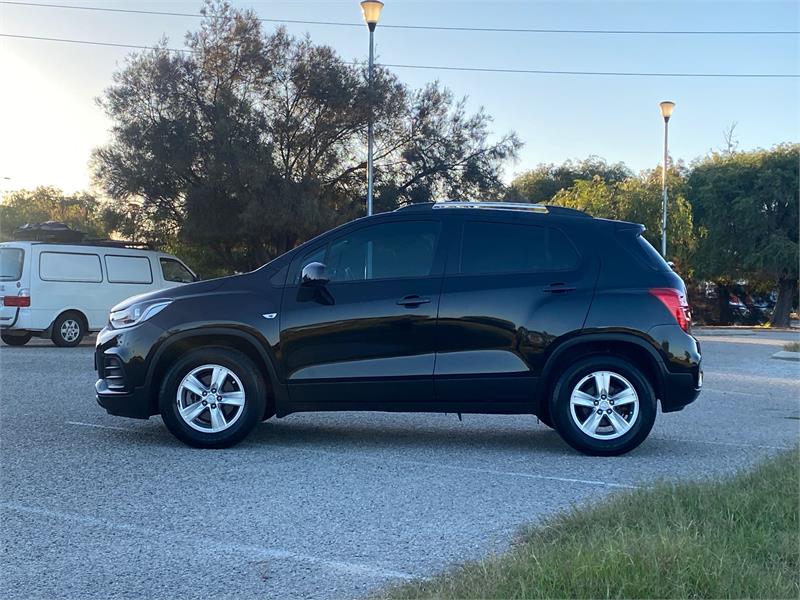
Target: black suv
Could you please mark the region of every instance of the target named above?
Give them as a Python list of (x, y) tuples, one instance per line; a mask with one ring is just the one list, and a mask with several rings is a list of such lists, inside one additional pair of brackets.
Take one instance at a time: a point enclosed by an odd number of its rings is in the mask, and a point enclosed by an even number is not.
[(652, 429), (659, 400), (662, 412), (678, 411), (698, 397), (702, 383), (700, 348), (690, 332), (690, 315), (683, 282), (643, 237), (642, 225), (594, 218), (571, 209), (528, 204), (450, 202), (415, 205), (350, 222), (307, 242), (251, 273), (196, 283), (131, 298), (112, 309), (108, 326), (98, 335), (95, 356), (97, 401), (111, 414), (139, 418), (160, 414), (169, 430), (185, 443), (200, 447), (228, 447), (242, 440), (259, 421), (303, 411), (352, 410), (536, 415), (578, 450), (595, 455), (617, 455), (637, 447)]

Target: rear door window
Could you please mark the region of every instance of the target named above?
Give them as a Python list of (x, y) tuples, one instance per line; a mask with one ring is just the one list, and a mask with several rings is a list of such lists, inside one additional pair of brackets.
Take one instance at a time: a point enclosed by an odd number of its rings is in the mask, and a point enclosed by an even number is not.
[(153, 277), (150, 262), (147, 257), (139, 256), (106, 255), (105, 259), (108, 282), (113, 283), (148, 284), (153, 283)]
[(24, 261), (24, 250), (19, 248), (0, 248), (0, 281), (16, 281), (21, 279)]
[(87, 253), (41, 252), (39, 262), (39, 274), (41, 279), (45, 281), (84, 282), (101, 283), (103, 279), (100, 258), (98, 254)]
[(465, 221), (462, 241), (460, 270), (461, 274), (485, 274), (571, 270), (577, 267), (579, 260), (577, 252), (572, 244), (561, 231), (551, 227), (497, 222)]

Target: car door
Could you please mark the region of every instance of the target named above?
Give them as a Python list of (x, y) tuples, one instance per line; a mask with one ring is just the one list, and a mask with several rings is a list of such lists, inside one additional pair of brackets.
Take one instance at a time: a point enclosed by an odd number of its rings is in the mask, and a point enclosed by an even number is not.
[[(278, 356), (289, 387), (290, 399), (296, 411), (306, 408), (390, 409), (393, 403), (424, 404), (433, 400), (433, 374), (436, 345), (435, 331), (445, 253), (440, 245), (441, 224), (438, 219), (395, 219), (350, 229), (293, 260), (283, 294), (280, 316), (280, 340)], [(312, 262), (324, 262), (329, 282), (312, 289), (299, 283), (302, 267)]]
[(581, 329), (591, 302), (598, 266), (597, 258), (580, 256), (575, 246), (563, 231), (549, 223), (547, 215), (522, 221), (509, 217), (465, 217), (461, 224), (462, 233), (455, 240), (449, 257), (439, 310), (437, 355), (435, 369), (437, 401), (461, 403), (466, 411), (472, 403), (482, 403), (481, 410), (517, 410), (513, 403), (530, 403), (548, 349), (553, 341), (561, 336)]

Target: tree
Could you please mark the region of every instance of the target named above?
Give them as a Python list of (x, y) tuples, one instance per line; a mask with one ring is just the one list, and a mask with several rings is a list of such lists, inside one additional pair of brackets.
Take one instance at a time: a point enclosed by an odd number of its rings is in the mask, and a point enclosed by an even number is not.
[(371, 116), (375, 122), (376, 207), (386, 209), (447, 194), (498, 193), (502, 166), (521, 146), (513, 133), (492, 144), (488, 140), (489, 117), (482, 111), (470, 116), (450, 92), (435, 84), (413, 93), (386, 69), (377, 66), (372, 90), (368, 87), (365, 66), (346, 63), (331, 48), (288, 35), (282, 27), (267, 35), (253, 11), (233, 9), (225, 2), (207, 2), (199, 30), (186, 35), (187, 54), (172, 53), (164, 47), (132, 55), (99, 102), (113, 122), (111, 143), (94, 153), (95, 177), (119, 204), (118, 220), (138, 229), (143, 238), (166, 237), (171, 243), (203, 249), (207, 264), (231, 270), (249, 270), (329, 227), (364, 213), (366, 190), (366, 127)]
[(799, 206), (798, 190), (800, 186), (800, 144), (784, 144), (771, 149), (748, 152), (713, 153), (695, 165), (688, 182), (688, 194), (693, 207), (694, 219), (701, 231), (700, 245), (696, 261), (697, 272), (705, 278), (723, 281), (745, 279), (752, 283), (777, 284), (778, 296), (771, 321), (774, 326), (788, 326), (791, 308), (797, 301), (798, 269)]
[(108, 225), (104, 221), (103, 206), (95, 197), (86, 192), (82, 192), (68, 195), (58, 188), (41, 186), (31, 190), (19, 190), (6, 194), (0, 204), (0, 239), (11, 239), (14, 231), (19, 227), (28, 223), (39, 223), (49, 221), (56, 221), (64, 223), (73, 228), (98, 237), (106, 236), (109, 230)]
[[(643, 173), (638, 177), (633, 177), (610, 183), (597, 176), (589, 180), (579, 180), (569, 188), (558, 192), (552, 200), (553, 204), (582, 210), (595, 217), (623, 220), (644, 224), (646, 228), (644, 235), (653, 246), (660, 247), (662, 207), (661, 167)], [(693, 225), (691, 206), (685, 196), (685, 168), (680, 163), (668, 170), (669, 199), (667, 228), (668, 244), (668, 256), (685, 276), (691, 276), (690, 265), (696, 242), (696, 237)]]
[(519, 175), (512, 181), (506, 195), (507, 201), (520, 201), (536, 203), (549, 202), (559, 191), (570, 188), (579, 180), (591, 180), (595, 177), (599, 177), (604, 182), (612, 184), (623, 181), (633, 176), (633, 172), (622, 163), (609, 164), (602, 158), (595, 156), (591, 156), (584, 160), (576, 162), (569, 160), (559, 165), (551, 164), (540, 164), (535, 168)]

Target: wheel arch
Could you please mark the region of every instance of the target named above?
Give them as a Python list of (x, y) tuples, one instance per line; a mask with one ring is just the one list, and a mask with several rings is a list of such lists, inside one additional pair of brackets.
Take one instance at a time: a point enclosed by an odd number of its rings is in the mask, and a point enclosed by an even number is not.
[(75, 313), (81, 320), (86, 333), (90, 332), (88, 318), (82, 310), (77, 308), (67, 307), (69, 308), (64, 308), (58, 311), (56, 315), (52, 320), (46, 331), (50, 335), (56, 322), (63, 316), (69, 313)]
[(247, 356), (261, 369), (267, 388), (267, 399), (264, 420), (275, 413), (277, 405), (283, 398), (283, 389), (278, 380), (273, 360), (266, 348), (253, 334), (237, 329), (222, 327), (218, 328), (206, 328), (178, 333), (171, 336), (159, 346), (149, 363), (146, 381), (146, 388), (149, 392), (150, 414), (158, 414), (158, 397), (160, 384), (170, 365), (182, 355), (197, 348), (213, 346), (236, 349)]
[(583, 335), (563, 342), (549, 356), (542, 371), (542, 395), (539, 402), (540, 410), (547, 412), (549, 408), (549, 399), (561, 373), (571, 364), (578, 360), (591, 356), (615, 356), (624, 358), (637, 366), (650, 381), (656, 393), (656, 397), (660, 400), (663, 395), (665, 366), (663, 360), (654, 346), (636, 335), (623, 333), (600, 333)]

